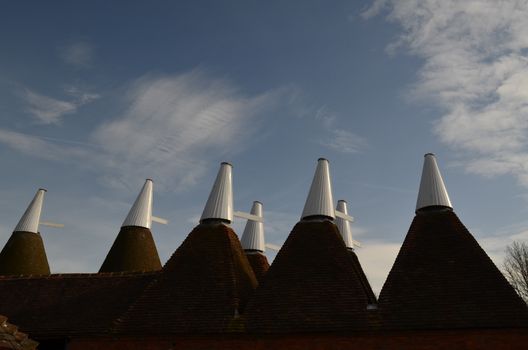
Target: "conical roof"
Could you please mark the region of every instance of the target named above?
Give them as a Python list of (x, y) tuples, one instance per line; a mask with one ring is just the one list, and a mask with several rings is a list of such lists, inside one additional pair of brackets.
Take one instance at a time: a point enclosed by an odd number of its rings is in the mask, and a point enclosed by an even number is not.
[(333, 199), (331, 182), (329, 168), (329, 163), (327, 159), (319, 158), (317, 166), (307, 199), (302, 214), (302, 219), (321, 218), (325, 218), (335, 219), (335, 213), (333, 205)]
[(296, 224), (247, 306), (246, 314), (248, 331), (254, 333), (284, 333), (342, 331), (364, 330), (369, 328), (369, 312), (366, 307), (370, 303), (357, 270), (357, 265), (344, 243), (336, 225), (329, 220), (315, 221), (303, 221)]
[[(528, 327), (528, 308), (516, 293), (499, 270), (452, 210), (450, 202), (433, 155), (426, 154), (416, 214), (395, 262), (382, 289), (379, 299), (379, 308), (387, 328), (398, 329), (432, 329)], [(445, 210), (425, 210), (439, 208)]]
[(42, 238), (38, 231), (45, 190), (39, 189), (20, 220), (11, 236), (0, 253), (0, 275), (45, 275), (50, 274), (50, 270)]
[[(244, 250), (264, 252), (265, 250), (264, 226), (263, 222), (259, 222), (251, 220), (247, 220), (247, 222), (241, 239), (241, 243)], [(254, 201), (250, 213), (256, 216), (263, 217), (262, 202)]]
[(263, 253), (256, 251), (246, 251), (246, 256), (258, 282), (261, 283), (264, 277), (269, 269), (270, 265), (267, 258)]
[(221, 221), (228, 223), (233, 222), (233, 204), (232, 181), (232, 165), (226, 162), (222, 162), (214, 184), (205, 206), (205, 207), (200, 220), (201, 223), (212, 220)]
[(447, 208), (452, 209), (451, 202), (437, 164), (435, 155), (432, 153), (428, 153), (424, 155), (424, 161), (420, 186), (416, 207), (416, 211), (431, 208)]
[(132, 226), (143, 227), (149, 229), (151, 228), (152, 218), (153, 182), (151, 179), (147, 179), (137, 198), (123, 223), (121, 227)]
[(434, 211), (419, 213), (415, 216), (399, 253), (380, 294), (379, 307), (388, 328), (399, 329), (431, 329), (528, 327), (528, 311), (527, 307), (475, 239), (452, 211)]
[(101, 267), (99, 272), (152, 271), (160, 270), (162, 266), (150, 228), (152, 216), (152, 198), (153, 184), (152, 180), (147, 179), (123, 224), (117, 237), (114, 242)]
[(38, 233), (40, 218), (44, 199), (45, 189), (39, 189), (15, 228), (13, 232), (27, 232)]
[(120, 318), (115, 331), (119, 333), (134, 334), (182, 334), (221, 333), (240, 330), (240, 321), (239, 316), (243, 311), (247, 301), (257, 284), (255, 276), (244, 253), (237, 236), (231, 228), (223, 223), (212, 222), (198, 225), (188, 236), (165, 265), (157, 281), (151, 284), (123, 317)]
[[(354, 246), (352, 232), (351, 228), (350, 221), (344, 219), (337, 216), (336, 220), (336, 224), (343, 239), (347, 248), (353, 250)], [(336, 210), (348, 215), (347, 202), (344, 200), (338, 200)]]

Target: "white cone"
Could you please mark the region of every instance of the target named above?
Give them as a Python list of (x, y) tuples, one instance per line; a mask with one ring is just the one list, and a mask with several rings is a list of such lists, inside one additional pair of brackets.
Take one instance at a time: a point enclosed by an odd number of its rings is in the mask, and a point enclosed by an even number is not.
[[(344, 219), (337, 216), (336, 220), (336, 224), (342, 236), (345, 243), (346, 247), (350, 249), (354, 249), (354, 247), (351, 227), (350, 225), (350, 221)], [(348, 215), (347, 204), (346, 200), (339, 200), (337, 204), (336, 210)]]
[(14, 230), (14, 232), (27, 232), (38, 233), (40, 219), (43, 203), (44, 195), (46, 191), (45, 189), (39, 189), (31, 202), (17, 225)]
[(302, 219), (309, 217), (327, 217), (335, 220), (335, 213), (333, 203), (332, 189), (329, 171), (329, 161), (323, 158), (319, 158), (316, 170), (302, 215)]
[(215, 219), (231, 223), (233, 220), (233, 204), (232, 181), (232, 165), (228, 163), (222, 162), (216, 179), (208, 199), (201, 217), (200, 222), (210, 219)]
[(153, 191), (153, 182), (151, 179), (147, 179), (137, 198), (123, 223), (121, 227), (129, 226), (133, 226), (142, 227), (150, 229), (152, 222), (152, 213)]
[(436, 206), (452, 208), (451, 202), (441, 175), (437, 164), (435, 155), (431, 153), (427, 153), (424, 157), (424, 162), (420, 186), (416, 207), (416, 211), (427, 207)]
[[(265, 248), (264, 227), (263, 222), (259, 222), (251, 220), (248, 220), (245, 227), (241, 240), (241, 244), (244, 250), (254, 250), (262, 252), (265, 252)], [(255, 201), (252, 206), (250, 214), (263, 217), (262, 203)]]

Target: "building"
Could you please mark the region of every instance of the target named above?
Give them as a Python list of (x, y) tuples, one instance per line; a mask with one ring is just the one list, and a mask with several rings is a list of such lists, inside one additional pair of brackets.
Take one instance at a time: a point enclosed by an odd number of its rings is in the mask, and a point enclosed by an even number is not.
[[(455, 214), (434, 156), (426, 153), (415, 215), (407, 236), (378, 299), (372, 291), (354, 249), (346, 204), (340, 201), (335, 209), (328, 161), (320, 158), (300, 221), (294, 227), (269, 269), (265, 257), (262, 205), (255, 201), (241, 241), (229, 225), (233, 221), (232, 165), (222, 163), (199, 223), (163, 267), (142, 263), (158, 256), (150, 232), (152, 193), (152, 183), (147, 180), (105, 261), (114, 254), (130, 264), (112, 264), (113, 268), (93, 274), (49, 274), (49, 269), (17, 272), (14, 265), (0, 277), (0, 312), (47, 349), (340, 349), (524, 349), (528, 343), (528, 307), (515, 292)], [(23, 218), (29, 215), (33, 227), (15, 228), (15, 232), (26, 232), (36, 235), (42, 202), (41, 198), (33, 201)], [(152, 241), (148, 249), (138, 253), (136, 241)], [(130, 244), (117, 244), (123, 231), (128, 231), (122, 241), (130, 240)]]

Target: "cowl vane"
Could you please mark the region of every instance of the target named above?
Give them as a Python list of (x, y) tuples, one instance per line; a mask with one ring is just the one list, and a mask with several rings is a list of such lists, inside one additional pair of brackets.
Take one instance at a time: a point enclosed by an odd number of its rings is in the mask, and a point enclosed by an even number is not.
[(333, 205), (333, 199), (331, 182), (329, 168), (329, 160), (319, 157), (317, 166), (311, 186), (304, 208), (302, 215), (302, 220), (318, 219), (325, 218), (335, 220), (335, 211)]
[(232, 181), (232, 165), (226, 162), (222, 162), (219, 171), (199, 222), (202, 223), (209, 221), (221, 221), (230, 224), (233, 220), (233, 204)]
[(41, 213), (43, 204), (44, 195), (46, 191), (45, 189), (39, 189), (18, 223), (13, 232), (27, 232), (38, 233)]
[(436, 208), (441, 209), (453, 209), (451, 203), (450, 199), (436, 161), (436, 156), (432, 153), (428, 153), (424, 155), (424, 161), (422, 174), (416, 208), (416, 212), (426, 209), (432, 209)]

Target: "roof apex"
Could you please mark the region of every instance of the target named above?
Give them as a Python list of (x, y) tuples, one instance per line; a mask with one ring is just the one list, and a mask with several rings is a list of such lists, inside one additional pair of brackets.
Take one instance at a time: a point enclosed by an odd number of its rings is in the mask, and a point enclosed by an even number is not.
[[(244, 250), (256, 250), (261, 252), (265, 252), (265, 246), (264, 227), (263, 222), (259, 222), (251, 220), (247, 220), (247, 222), (241, 239), (241, 243)], [(261, 202), (254, 201), (251, 209), (251, 214), (256, 216), (263, 217), (263, 207)]]
[(129, 226), (133, 226), (144, 227), (150, 229), (152, 222), (152, 212), (153, 190), (153, 181), (150, 179), (146, 179), (145, 183), (142, 188), (137, 198), (124, 221), (121, 227)]
[(430, 207), (441, 207), (453, 209), (443, 180), (437, 164), (435, 155), (432, 153), (428, 153), (424, 155), (424, 161), (418, 197), (416, 207), (416, 212), (422, 209)]
[(319, 158), (314, 176), (306, 202), (302, 214), (302, 219), (305, 219), (309, 217), (327, 217), (335, 220), (335, 213), (333, 205), (333, 199), (331, 182), (329, 168), (329, 161), (324, 158)]
[(233, 220), (233, 204), (232, 181), (232, 165), (226, 162), (222, 162), (214, 184), (205, 206), (205, 207), (200, 220), (200, 224), (204, 222), (204, 220), (213, 219), (224, 221), (231, 223)]
[[(352, 249), (354, 248), (352, 232), (351, 227), (349, 221), (339, 217), (336, 217), (336, 224), (342, 236), (344, 241), (347, 248)], [(347, 202), (344, 200), (338, 200), (336, 209), (341, 212), (348, 215)]]
[(44, 195), (46, 190), (41, 188), (37, 192), (15, 228), (13, 232), (27, 232), (38, 233), (40, 219), (43, 203)]

